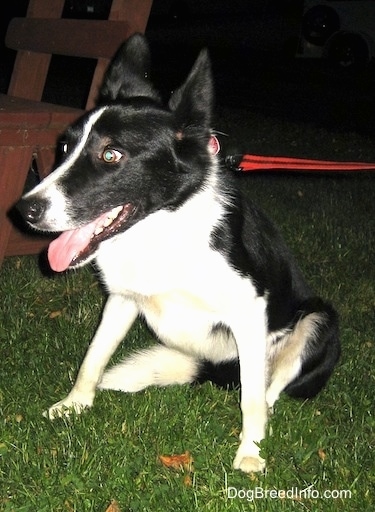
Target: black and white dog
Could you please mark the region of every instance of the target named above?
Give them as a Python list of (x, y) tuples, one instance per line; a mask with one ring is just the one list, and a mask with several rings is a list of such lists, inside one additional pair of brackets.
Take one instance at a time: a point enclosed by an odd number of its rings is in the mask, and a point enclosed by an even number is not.
[[(242, 435), (233, 466), (247, 472), (263, 470), (265, 462), (259, 455), (259, 441), (264, 437), (268, 411), (283, 390), (293, 397), (312, 397), (325, 385), (340, 354), (337, 315), (331, 306), (313, 294), (273, 225), (239, 190), (231, 173), (223, 169), (213, 147), (211, 126), (212, 82), (209, 59), (205, 50), (200, 54), (185, 83), (172, 96), (167, 107), (163, 106), (158, 94), (148, 80), (149, 50), (143, 35), (134, 35), (118, 52), (106, 75), (97, 107), (84, 116), (65, 133), (62, 159), (52, 173), (19, 201), (18, 208), (30, 225), (40, 231), (63, 232), (49, 247), (49, 263), (54, 270), (61, 271), (95, 261), (109, 294), (101, 322), (79, 372), (76, 383), (67, 397), (51, 407), (47, 414), (51, 418), (91, 406), (97, 388), (134, 392), (152, 385), (161, 386), (213, 380), (218, 385), (241, 385)], [(104, 371), (109, 359), (138, 316), (143, 317), (162, 343), (132, 355), (111, 369)]]

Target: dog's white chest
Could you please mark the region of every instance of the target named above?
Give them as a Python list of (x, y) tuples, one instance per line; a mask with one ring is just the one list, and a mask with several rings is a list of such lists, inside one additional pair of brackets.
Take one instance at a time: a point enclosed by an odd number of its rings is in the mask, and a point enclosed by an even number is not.
[(242, 277), (229, 264), (224, 256), (210, 247), (210, 234), (223, 215), (222, 205), (213, 199), (211, 191), (202, 191), (177, 211), (160, 211), (149, 216), (121, 235), (101, 245), (97, 259), (105, 283), (109, 292), (128, 296), (136, 302), (139, 310), (153, 330), (166, 345), (186, 350), (213, 361), (236, 357), (236, 344), (233, 338), (213, 329), (217, 324), (231, 325), (233, 318), (239, 316), (246, 317), (247, 309), (256, 296), (256, 291), (250, 280)]
[(254, 288), (248, 279), (244, 279), (229, 265), (224, 256), (210, 248), (209, 239), (212, 223), (203, 230), (201, 226), (195, 229), (181, 222), (176, 223), (177, 215), (159, 212), (110, 242), (102, 245), (97, 261), (109, 292), (126, 295), (136, 302), (140, 312), (157, 335), (168, 346), (182, 349), (214, 361), (236, 357), (237, 349), (233, 338), (217, 333), (213, 335), (213, 326), (220, 324), (229, 325), (233, 312), (249, 304), (256, 294)]
[(225, 336), (213, 334), (213, 326), (219, 324), (221, 319), (220, 312), (210, 308), (206, 301), (182, 291), (175, 291), (170, 293), (149, 297), (138, 298), (138, 304), (141, 312), (149, 325), (166, 346), (186, 351), (199, 357), (214, 360), (223, 358), (223, 354), (228, 354), (232, 357), (236, 357), (236, 348), (234, 340)]
[(140, 232), (130, 232), (107, 244), (101, 250), (97, 259), (100, 268), (106, 285), (110, 293), (133, 294), (148, 296), (164, 293), (174, 289), (184, 287), (185, 283), (196, 279), (197, 274), (203, 271), (200, 260), (210, 258), (208, 251), (189, 246), (172, 233), (170, 235), (164, 232), (154, 232), (150, 230), (137, 230)]
[(103, 277), (110, 293), (133, 293), (148, 296), (155, 295), (178, 289), (180, 290), (189, 289), (202, 279), (206, 282), (214, 279), (228, 265), (221, 256), (210, 248), (210, 237), (212, 230), (223, 214), (222, 205), (212, 198), (212, 192), (204, 191), (194, 196), (177, 211), (161, 210), (150, 215), (122, 234), (102, 244), (97, 257), (97, 262), (102, 272)]

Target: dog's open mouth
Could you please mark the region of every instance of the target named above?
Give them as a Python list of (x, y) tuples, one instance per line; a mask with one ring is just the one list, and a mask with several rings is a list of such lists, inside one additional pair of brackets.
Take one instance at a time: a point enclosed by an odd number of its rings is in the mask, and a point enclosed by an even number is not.
[(130, 216), (134, 213), (135, 207), (130, 203), (123, 206), (119, 206), (101, 215), (93, 221), (79, 228), (63, 232), (58, 238), (51, 242), (48, 249), (48, 259), (51, 267), (55, 272), (60, 272), (84, 262), (95, 252), (99, 244), (120, 232)]

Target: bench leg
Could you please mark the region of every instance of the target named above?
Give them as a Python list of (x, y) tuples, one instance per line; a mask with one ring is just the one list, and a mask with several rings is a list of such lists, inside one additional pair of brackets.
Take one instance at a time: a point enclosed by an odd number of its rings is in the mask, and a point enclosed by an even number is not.
[(11, 232), (14, 228), (8, 216), (8, 211), (20, 197), (23, 191), (29, 169), (32, 161), (33, 151), (31, 147), (14, 148), (4, 147), (0, 147), (0, 159), (2, 168), (0, 170), (0, 264), (7, 253), (8, 245)]
[(44, 179), (51, 171), (54, 165), (56, 156), (56, 146), (51, 146), (53, 147), (48, 147), (38, 148), (36, 152), (35, 156), (38, 172), (40, 179)]

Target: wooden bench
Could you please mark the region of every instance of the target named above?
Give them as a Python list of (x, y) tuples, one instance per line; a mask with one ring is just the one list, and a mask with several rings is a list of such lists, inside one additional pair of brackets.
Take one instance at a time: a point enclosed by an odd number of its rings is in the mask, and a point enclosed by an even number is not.
[(105, 71), (112, 57), (122, 42), (135, 32), (144, 32), (153, 0), (113, 0), (108, 20), (82, 20), (61, 18), (65, 0), (30, 0), (26, 17), (11, 19), (6, 36), (6, 46), (17, 51), (15, 63), (7, 95), (0, 95), (0, 266), (4, 256), (39, 253), (49, 242), (46, 238), (35, 237), (15, 228), (9, 217), (9, 210), (22, 194), (31, 166), (35, 165), (41, 179), (51, 171), (54, 160), (56, 141), (65, 128), (79, 117), (85, 110), (47, 103), (41, 101), (46, 82), (50, 62), (52, 54), (96, 59), (97, 62), (86, 104), (86, 109), (92, 108)]

